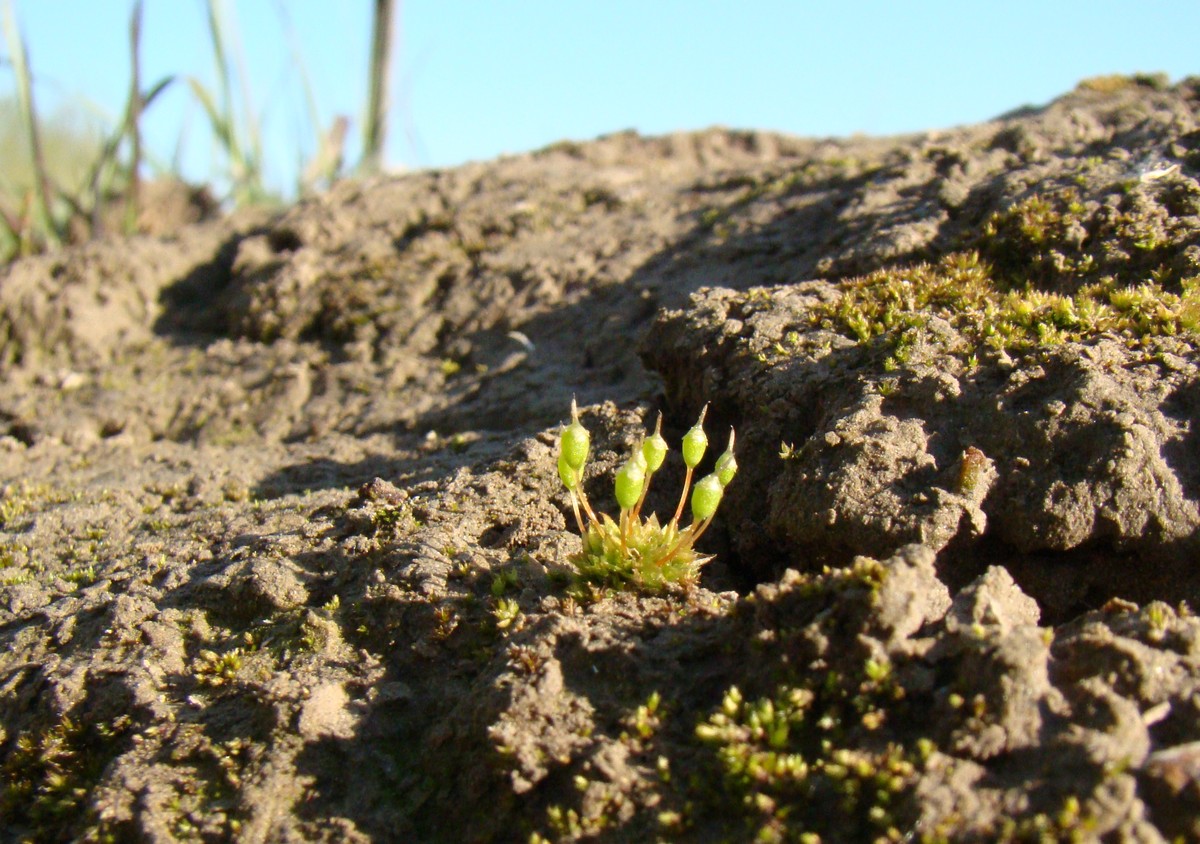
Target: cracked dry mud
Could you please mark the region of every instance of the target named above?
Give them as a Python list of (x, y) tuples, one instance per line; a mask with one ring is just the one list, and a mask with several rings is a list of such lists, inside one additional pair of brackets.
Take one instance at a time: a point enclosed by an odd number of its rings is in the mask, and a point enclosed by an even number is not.
[[(724, 129), (652, 139), (624, 134), (464, 167), (345, 185), (274, 215), (259, 212), (23, 260), (0, 271), (0, 839), (7, 841), (522, 841), (917, 840), (1200, 839), (1200, 576), (1200, 353), (1200, 82), (1108, 77), (1087, 82), (1053, 103), (966, 128), (896, 138), (805, 140)], [(655, 595), (590, 591), (571, 584), (568, 557), (580, 543), (555, 471), (557, 436), (573, 395), (594, 438), (587, 491), (608, 507), (611, 473), (659, 410), (673, 444), (706, 402), (714, 441), (736, 426), (740, 470), (702, 547), (715, 555), (696, 589)], [(648, 509), (668, 511), (683, 477), (676, 455), (662, 471)]]

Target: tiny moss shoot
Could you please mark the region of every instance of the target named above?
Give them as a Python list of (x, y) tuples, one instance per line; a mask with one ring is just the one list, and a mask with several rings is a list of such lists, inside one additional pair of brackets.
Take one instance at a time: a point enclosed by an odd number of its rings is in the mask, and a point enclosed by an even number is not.
[(852, 675), (813, 672), (796, 685), (780, 685), (772, 695), (750, 700), (734, 685), (727, 690), (719, 708), (695, 727), (696, 738), (713, 749), (723, 775), (725, 795), (733, 800), (730, 807), (750, 822), (755, 841), (809, 841), (832, 840), (897, 841), (914, 820), (912, 793), (925, 762), (936, 746), (926, 738), (906, 746), (879, 735), (906, 693), (893, 677), (891, 663), (868, 660)]
[[(571, 558), (581, 580), (605, 586), (659, 591), (673, 584), (691, 586), (696, 582), (701, 567), (712, 558), (699, 555), (693, 545), (712, 523), (726, 487), (736, 474), (738, 464), (733, 454), (734, 434), (731, 429), (727, 450), (718, 458), (714, 471), (692, 486), (693, 473), (703, 458), (709, 443), (702, 424), (708, 407), (683, 438), (681, 450), (686, 469), (685, 482), (675, 513), (664, 526), (653, 513), (646, 518), (640, 514), (654, 474), (663, 465), (669, 448), (661, 433), (661, 413), (652, 434), (641, 441), (615, 475), (614, 490), (620, 513), (615, 521), (606, 514), (596, 515), (583, 489), (582, 479), (590, 449), (590, 435), (580, 422), (576, 402), (572, 400), (571, 421), (560, 437), (558, 472), (567, 492), (582, 539), (582, 550)], [(691, 491), (691, 520), (686, 528), (679, 527)]]

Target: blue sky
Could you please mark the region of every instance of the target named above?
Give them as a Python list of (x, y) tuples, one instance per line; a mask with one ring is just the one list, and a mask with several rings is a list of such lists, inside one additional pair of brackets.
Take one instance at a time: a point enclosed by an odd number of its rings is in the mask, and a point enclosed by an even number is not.
[[(388, 162), (398, 168), (446, 166), (629, 128), (652, 134), (717, 125), (777, 130), (803, 136), (898, 133), (975, 122), (1023, 105), (1044, 103), (1089, 75), (1163, 70), (1174, 80), (1200, 72), (1200, 2), (1033, 0), (975, 3), (964, 0), (845, 0), (838, 2), (647, 0), (410, 0), (401, 3)], [(310, 77), (322, 124), (341, 114), (351, 117), (353, 138), (361, 129), (372, 4), (366, 0), (224, 0), (224, 7), (240, 38), (255, 113), (261, 122), (270, 182), (287, 191), (300, 161), (312, 153), (316, 139), (291, 50), (298, 49)], [(128, 21), (132, 0), (2, 0), (11, 3), (26, 37), (43, 109), (76, 95), (117, 116), (128, 87)], [(167, 74), (192, 75), (213, 87), (215, 77), (202, 0), (146, 0), (142, 55), (144, 85)], [(149, 146), (167, 159), (182, 138), (184, 174), (202, 180), (220, 170), (202, 113), (182, 84), (151, 106), (144, 125)], [(11, 87), (11, 72), (0, 66), (0, 91)]]

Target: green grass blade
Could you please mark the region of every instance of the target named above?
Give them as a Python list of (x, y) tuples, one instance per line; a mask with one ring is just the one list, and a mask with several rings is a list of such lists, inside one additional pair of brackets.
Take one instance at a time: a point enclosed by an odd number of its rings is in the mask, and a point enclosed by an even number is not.
[(255, 178), (256, 186), (261, 188), (261, 171), (262, 153), (261, 134), (259, 120), (254, 107), (249, 75), (237, 25), (231, 25), (227, 39), (232, 48), (234, 63), (242, 104), (246, 149), (243, 149), (243, 159), (252, 163), (251, 172)]
[(208, 120), (213, 133), (227, 156), (234, 158), (237, 152), (237, 147), (232, 128), (226, 113), (219, 108), (211, 91), (199, 80), (189, 76), (186, 80), (194, 96), (201, 106)]
[(140, 67), (140, 47), (143, 6), (142, 0), (136, 0), (130, 16), (130, 50), (131, 70), (130, 87), (126, 104), (125, 131), (130, 143), (130, 158), (124, 202), (124, 231), (131, 234), (136, 228), (141, 202), (141, 176), (142, 152), (141, 115), (145, 104), (141, 90)]
[(206, 7), (208, 24), (218, 82), (221, 88), (222, 112), (228, 114), (231, 108), (231, 96), (228, 66), (224, 44), (223, 27), (219, 0), (207, 0)]
[(364, 172), (375, 173), (382, 170), (388, 106), (388, 90), (394, 39), (394, 0), (375, 0), (369, 73), (369, 85), (366, 120), (364, 128), (363, 155), (361, 167)]
[(24, 36), (21, 32), (10, 0), (4, 2), (3, 27), (8, 44), (16, 83), (20, 117), (27, 136), (34, 172), (35, 189), (34, 194), (38, 233), (48, 245), (55, 246), (62, 242), (52, 217), (52, 200), (50, 182), (47, 176), (44, 153), (40, 137), (38, 120), (31, 81), (30, 66)]
[[(229, 161), (232, 194), (236, 204), (247, 204), (259, 201), (266, 195), (262, 179), (262, 156), (260, 134), (250, 95), (249, 80), (236, 32), (227, 22), (220, 0), (206, 0), (207, 18), (220, 92), (219, 103), (198, 80), (189, 79), (191, 86), (205, 111), (214, 132)], [(244, 118), (239, 124), (233, 98), (233, 71), (230, 61), (229, 45), (235, 45), (238, 77), (240, 81)]]
[(308, 122), (314, 134), (319, 135), (322, 123), (314, 89), (298, 36), (286, 6), (282, 0), (276, 0), (277, 13), (288, 44), (292, 65), (298, 74), (304, 96)]
[(159, 80), (142, 94), (143, 110), (155, 101), (158, 96), (177, 80), (178, 76), (171, 74)]
[(306, 162), (302, 151), (297, 149), (297, 178), (296, 189), (298, 196), (309, 192), (317, 181), (322, 179), (333, 181), (340, 173), (341, 151), (345, 130), (341, 123), (345, 118), (338, 118), (328, 130), (324, 131), (315, 92), (298, 36), (285, 3), (281, 0), (276, 0), (276, 11), (289, 48), (292, 66), (298, 74), (304, 98), (309, 131), (315, 138), (316, 146), (310, 160)]

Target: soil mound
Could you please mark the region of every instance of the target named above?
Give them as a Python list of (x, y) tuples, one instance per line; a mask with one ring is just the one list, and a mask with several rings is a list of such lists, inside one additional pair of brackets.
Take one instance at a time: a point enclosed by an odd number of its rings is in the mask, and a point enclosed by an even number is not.
[[(276, 214), (255, 213), (15, 262), (0, 277), (0, 840), (478, 841), (819, 840), (1162, 840), (1200, 838), (1200, 621), (1196, 617), (1200, 513), (1200, 82), (1116, 77), (1088, 81), (1053, 103), (958, 129), (885, 139), (801, 139), (720, 129), (651, 139), (627, 133), (464, 167), (344, 185)], [(703, 546), (714, 555), (697, 588), (651, 595), (586, 588), (572, 581), (569, 557), (580, 545), (555, 466), (558, 434), (574, 395), (594, 440), (585, 484), (593, 503), (610, 510), (611, 474), (660, 411), (673, 444), (705, 405), (714, 442), (736, 427), (741, 469)], [(646, 510), (669, 511), (684, 469), (670, 456)]]

